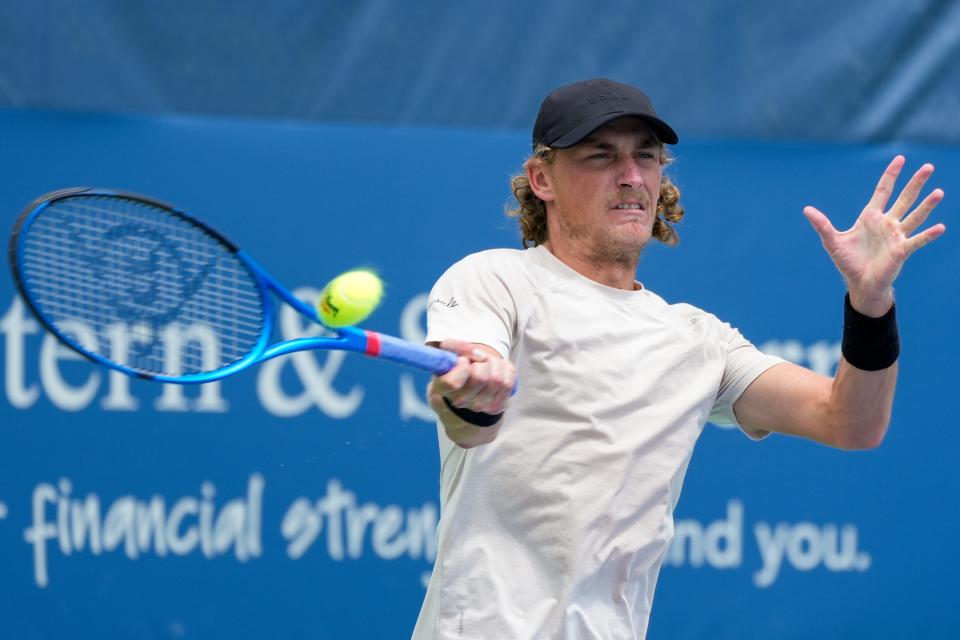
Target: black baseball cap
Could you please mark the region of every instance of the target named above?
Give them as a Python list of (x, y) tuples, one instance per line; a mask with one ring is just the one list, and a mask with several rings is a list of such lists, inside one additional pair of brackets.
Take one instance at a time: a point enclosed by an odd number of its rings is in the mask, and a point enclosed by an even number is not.
[(678, 143), (678, 136), (668, 124), (658, 117), (648, 96), (637, 88), (608, 79), (590, 79), (559, 87), (551, 92), (542, 102), (533, 130), (533, 146), (540, 144), (555, 148), (567, 148), (575, 146), (599, 128), (616, 119), (631, 116), (639, 117), (648, 123), (661, 142), (671, 144)]

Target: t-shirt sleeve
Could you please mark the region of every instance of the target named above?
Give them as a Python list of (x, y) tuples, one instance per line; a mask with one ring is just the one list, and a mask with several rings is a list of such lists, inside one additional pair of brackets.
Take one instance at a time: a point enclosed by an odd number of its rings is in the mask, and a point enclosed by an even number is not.
[(507, 282), (501, 271), (509, 271), (509, 265), (498, 265), (496, 261), (510, 260), (505, 256), (499, 256), (493, 252), (470, 255), (448, 269), (436, 283), (430, 293), (427, 306), (427, 331), (426, 342), (439, 342), (448, 338), (456, 338), (492, 347), (506, 359), (509, 355), (515, 334), (516, 318), (516, 307)]
[(782, 358), (762, 353), (736, 329), (725, 323), (721, 323), (720, 335), (722, 344), (726, 350), (726, 364), (717, 396), (709, 418), (714, 424), (733, 425), (738, 426), (748, 437), (758, 440), (768, 436), (770, 431), (749, 429), (739, 423), (732, 407), (742, 394), (757, 377), (772, 366), (785, 362)]

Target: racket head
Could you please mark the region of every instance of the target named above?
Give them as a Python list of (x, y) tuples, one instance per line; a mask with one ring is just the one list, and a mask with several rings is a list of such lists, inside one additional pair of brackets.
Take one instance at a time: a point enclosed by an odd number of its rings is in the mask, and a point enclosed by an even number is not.
[(195, 218), (159, 200), (132, 193), (106, 189), (76, 188), (49, 193), (30, 204), (18, 217), (10, 238), (9, 258), (16, 288), (39, 321), (65, 344), (96, 362), (131, 375), (166, 382), (190, 383), (211, 381), (227, 376), (255, 362), (266, 347), (273, 325), (274, 310), (265, 278), (227, 237)]

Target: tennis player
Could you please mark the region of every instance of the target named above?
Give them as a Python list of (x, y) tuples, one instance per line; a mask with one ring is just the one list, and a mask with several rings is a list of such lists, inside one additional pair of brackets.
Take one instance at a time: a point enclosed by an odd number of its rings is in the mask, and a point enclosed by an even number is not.
[(428, 399), (438, 415), (441, 453), (441, 511), (438, 556), (414, 634), (416, 639), (644, 639), (658, 573), (673, 533), (672, 514), (696, 439), (707, 421), (735, 424), (754, 440), (778, 431), (846, 449), (875, 448), (887, 429), (897, 373), (898, 342), (892, 285), (907, 257), (946, 231), (942, 223), (917, 232), (944, 194), (938, 188), (913, 207), (934, 168), (924, 164), (890, 204), (904, 158), (894, 158), (852, 229), (839, 233), (824, 214), (809, 206), (804, 212), (848, 285), (841, 360), (833, 380), (759, 351), (733, 327), (689, 304), (669, 304), (634, 279), (640, 253), (649, 241), (677, 242), (672, 224), (684, 216), (677, 188), (662, 173), (678, 135), (655, 111), (648, 97), (637, 88), (598, 78), (558, 88), (545, 98), (533, 129), (533, 153), (513, 183), (525, 250), (491, 250), (468, 256), (445, 272), (430, 294), (427, 341), (460, 354), (458, 367), (431, 382)]

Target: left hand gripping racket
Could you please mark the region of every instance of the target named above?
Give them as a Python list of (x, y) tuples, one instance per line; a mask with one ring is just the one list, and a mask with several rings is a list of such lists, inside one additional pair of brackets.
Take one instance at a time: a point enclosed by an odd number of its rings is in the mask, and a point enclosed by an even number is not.
[(80, 188), (53, 192), (33, 202), (18, 218), (10, 238), (9, 258), (17, 289), (38, 319), (65, 344), (94, 361), (130, 375), (162, 382), (189, 384), (219, 380), (268, 359), (300, 350), (321, 349), (352, 351), (397, 362), (440, 375), (455, 367), (456, 354), (354, 327), (331, 328), (328, 335), (270, 343), (276, 318), (275, 296), (312, 321), (320, 323), (316, 310), (277, 282), (247, 254), (205, 223), (162, 202), (138, 195), (109, 190)]

